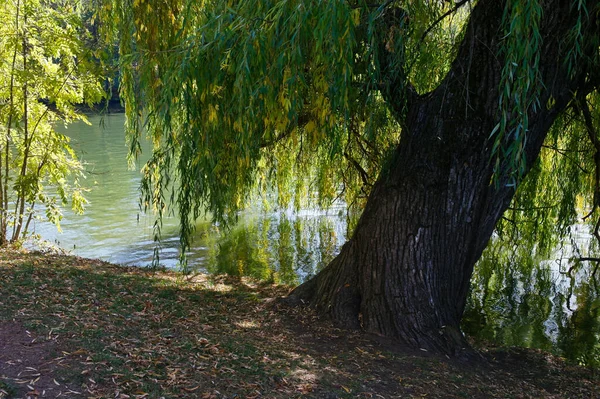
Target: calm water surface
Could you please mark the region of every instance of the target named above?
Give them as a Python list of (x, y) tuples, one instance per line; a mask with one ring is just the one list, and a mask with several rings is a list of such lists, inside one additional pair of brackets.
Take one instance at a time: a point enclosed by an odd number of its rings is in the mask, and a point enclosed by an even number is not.
[[(488, 259), (479, 263), (474, 274), (472, 293), (468, 304), (463, 327), (475, 339), (505, 345), (534, 347), (553, 351), (581, 364), (600, 365), (600, 298), (597, 281), (600, 277), (600, 271), (593, 277), (593, 267), (587, 265), (568, 275), (569, 263), (565, 254), (558, 253), (554, 261), (533, 260), (528, 264), (516, 264), (509, 255), (499, 259)], [(61, 234), (49, 223), (37, 222), (34, 228), (43, 238), (81, 256), (101, 259), (120, 264), (147, 266), (152, 262), (154, 245), (152, 229), (153, 217), (140, 212), (138, 205), (139, 165), (133, 170), (128, 170), (126, 158), (127, 150), (123, 131), (124, 115), (104, 116), (104, 127), (99, 127), (100, 117), (89, 118), (93, 126), (75, 124), (65, 131), (82, 160), (86, 162), (89, 205), (82, 217), (65, 210)], [(298, 212), (251, 210), (240, 215), (240, 223), (230, 231), (224, 232), (206, 220), (198, 222), (197, 231), (189, 258), (190, 267), (196, 270), (244, 275), (291, 284), (300, 283), (323, 267), (339, 250), (345, 240), (346, 212), (342, 206), (327, 211), (315, 209)], [(165, 219), (160, 263), (168, 267), (177, 267), (178, 240), (176, 219)]]
[[(32, 230), (44, 239), (79, 256), (97, 258), (119, 264), (147, 266), (152, 263), (154, 249), (153, 230), (154, 217), (140, 212), (139, 201), (140, 164), (129, 170), (126, 158), (128, 150), (123, 130), (124, 117), (121, 113), (102, 117), (96, 116), (90, 118), (91, 126), (81, 123), (74, 124), (62, 132), (71, 138), (71, 144), (85, 165), (87, 178), (84, 185), (91, 190), (85, 195), (89, 202), (83, 215), (76, 215), (68, 209), (63, 209), (64, 217), (61, 223), (62, 232), (58, 232), (54, 225), (41, 221), (36, 222)], [(208, 220), (198, 221), (192, 249), (188, 255), (190, 268), (195, 270), (250, 275), (291, 284), (298, 283), (312, 275), (333, 257), (345, 240), (346, 214), (343, 207), (339, 206), (327, 211), (315, 209), (296, 212), (253, 209), (240, 215), (240, 223), (226, 234)], [(178, 230), (176, 218), (171, 217), (164, 220), (160, 254), (161, 266), (178, 267)], [(151, 149), (147, 144), (143, 150), (147, 155)]]

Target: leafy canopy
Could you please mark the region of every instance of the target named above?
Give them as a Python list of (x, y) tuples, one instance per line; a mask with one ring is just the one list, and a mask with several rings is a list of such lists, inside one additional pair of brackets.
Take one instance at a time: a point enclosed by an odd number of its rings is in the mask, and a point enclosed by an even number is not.
[(76, 120), (85, 120), (84, 115), (76, 111), (75, 105), (100, 101), (104, 94), (97, 61), (86, 44), (89, 37), (82, 20), (83, 9), (80, 2), (68, 0), (7, 0), (0, 9), (0, 244), (18, 241), (26, 235), (29, 224), (41, 204), (48, 220), (58, 225), (61, 218), (60, 206), (70, 202), (74, 210), (82, 212), (85, 202), (79, 182), (84, 169), (69, 145), (69, 139), (54, 129), (60, 123), (67, 124)]
[(340, 195), (352, 206), (361, 207), (389, 152), (397, 142), (401, 131), (399, 121), (385, 105), (382, 90), (400, 76), (409, 78), (422, 93), (436, 86), (447, 69), (466, 14), (461, 12), (434, 25), (423, 40), (425, 29), (450, 8), (443, 2), (412, 2), (394, 15), (396, 26), (391, 30), (384, 18), (385, 5), (342, 1), (290, 1), (200, 2), (136, 0), (132, 2), (105, 2), (100, 12), (102, 21), (111, 21), (106, 33), (119, 35), (122, 67), (122, 95), (126, 105), (128, 131), (133, 155), (138, 154), (140, 137), (147, 131), (154, 144), (153, 155), (144, 170), (143, 192), (145, 205), (158, 211), (157, 234), (169, 193), (179, 209), (183, 252), (188, 246), (195, 219), (206, 210), (219, 222), (230, 222), (255, 189), (276, 193), (278, 205), (286, 206), (292, 202), (298, 207), (304, 198), (312, 199), (324, 206)]
[[(397, 1), (375, 2), (356, 0), (252, 0), (237, 2), (221, 0), (139, 0), (127, 1), (105, 0), (98, 11), (108, 37), (119, 37), (122, 72), (121, 92), (126, 105), (128, 131), (132, 155), (139, 154), (139, 138), (148, 133), (154, 145), (151, 159), (144, 168), (143, 203), (159, 212), (155, 230), (159, 238), (161, 219), (170, 201), (176, 204), (181, 222), (182, 254), (188, 248), (196, 217), (207, 210), (217, 221), (230, 222), (255, 190), (275, 193), (279, 206), (300, 205), (305, 197), (324, 205), (341, 196), (351, 207), (361, 208), (376, 177), (385, 170), (386, 158), (399, 142), (404, 119), (404, 102), (410, 95), (425, 94), (438, 86), (449, 69), (475, 1)], [(596, 167), (594, 139), (600, 120), (597, 91), (584, 97), (554, 127), (541, 158), (515, 199), (515, 204), (499, 230), (504, 236), (526, 238), (531, 245), (538, 240), (540, 248), (550, 248), (557, 232), (565, 234), (584, 209), (596, 210), (594, 171)], [(496, 169), (510, 167), (516, 183), (521, 178), (529, 112), (548, 105), (538, 103), (541, 0), (508, 0), (503, 18), (502, 77), (498, 124), (491, 133)], [(590, 16), (584, 0), (572, 0), (581, 17), (564, 44), (573, 50), (564, 62), (574, 69), (582, 59), (583, 21)], [(543, 212), (542, 223), (531, 224), (528, 219)], [(589, 125), (584, 122), (583, 103), (591, 116)]]

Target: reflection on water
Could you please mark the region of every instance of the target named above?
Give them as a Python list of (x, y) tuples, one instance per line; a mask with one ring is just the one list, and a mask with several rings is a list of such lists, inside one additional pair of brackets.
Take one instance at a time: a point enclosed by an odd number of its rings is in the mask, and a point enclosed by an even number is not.
[(207, 270), (214, 273), (225, 273), (236, 276), (247, 275), (263, 280), (294, 284), (298, 284), (313, 275), (329, 262), (337, 252), (344, 239), (343, 231), (345, 227), (345, 222), (340, 215), (334, 216), (315, 213), (309, 215), (283, 214), (255, 216), (236, 227), (217, 242), (214, 248), (214, 254), (206, 266)]
[(476, 339), (487, 341), (506, 346), (522, 346), (542, 349), (554, 352), (572, 361), (585, 365), (600, 367), (600, 293), (596, 279), (592, 276), (593, 266), (584, 265), (569, 272), (573, 264), (566, 259), (554, 261), (541, 261), (532, 257), (518, 257), (530, 260), (524, 263), (516, 263), (510, 253), (500, 258), (484, 258), (477, 265), (472, 282), (472, 290), (463, 322), (464, 331)]
[[(570, 264), (536, 259), (529, 254), (518, 254), (505, 250), (500, 257), (487, 257), (478, 264), (473, 279), (473, 287), (463, 325), (464, 330), (476, 339), (490, 341), (501, 344), (533, 347), (554, 351), (581, 364), (600, 365), (600, 298), (590, 264), (576, 269), (571, 277), (567, 274)], [(140, 212), (138, 206), (139, 171), (127, 169), (127, 149), (123, 132), (123, 115), (105, 116), (105, 128), (99, 127), (99, 118), (91, 117), (92, 127), (76, 123), (65, 132), (72, 138), (73, 146), (87, 164), (90, 205), (83, 216), (77, 216), (66, 210), (62, 224), (64, 233), (58, 233), (54, 227), (43, 222), (36, 222), (35, 231), (46, 239), (80, 255), (128, 265), (148, 265), (153, 261), (152, 217)], [(345, 208), (339, 206), (328, 211), (315, 209), (298, 212), (253, 210), (240, 214), (240, 222), (229, 231), (224, 231), (206, 220), (199, 221), (191, 250), (188, 255), (190, 267), (217, 273), (252, 276), (261, 279), (290, 284), (298, 284), (317, 272), (336, 254), (344, 241), (347, 222)], [(173, 217), (164, 220), (161, 264), (176, 268), (178, 256), (177, 224)]]
[[(83, 215), (76, 215), (65, 208), (61, 234), (53, 226), (38, 220), (32, 230), (45, 239), (81, 256), (101, 259), (120, 264), (146, 266), (151, 264), (155, 245), (153, 238), (153, 217), (140, 211), (138, 204), (140, 173), (138, 164), (134, 171), (127, 168), (127, 147), (123, 131), (124, 115), (105, 116), (101, 127), (101, 117), (90, 117), (91, 127), (79, 122), (63, 132), (71, 138), (71, 145), (86, 164), (88, 186), (91, 190), (86, 195), (90, 203)], [(247, 275), (289, 284), (297, 284), (314, 274), (335, 255), (345, 240), (346, 212), (344, 207), (337, 205), (328, 210), (308, 209), (299, 212), (279, 211), (266, 211), (258, 207), (240, 215), (238, 224), (230, 230), (224, 231), (206, 220), (199, 220), (188, 259), (190, 269), (237, 275)], [(160, 264), (167, 267), (177, 267), (179, 255), (178, 225), (175, 217), (167, 217), (163, 221)], [(147, 155), (151, 150), (147, 144), (142, 152)]]

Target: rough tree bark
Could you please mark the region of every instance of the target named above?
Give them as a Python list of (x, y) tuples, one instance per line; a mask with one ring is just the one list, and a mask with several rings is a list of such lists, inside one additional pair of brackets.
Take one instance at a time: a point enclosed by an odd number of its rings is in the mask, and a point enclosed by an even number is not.
[[(392, 163), (382, 173), (374, 187), (352, 238), (343, 246), (339, 255), (316, 277), (295, 289), (290, 295), (290, 301), (300, 300), (309, 303), (341, 325), (395, 338), (410, 346), (454, 355), (468, 347), (460, 330), (460, 323), (468, 294), (473, 268), (490, 238), (496, 223), (509, 204), (516, 188), (506, 185), (508, 176), (500, 176), (497, 184), (492, 184), (492, 152), (490, 134), (498, 121), (498, 91), (504, 61), (498, 51), (503, 32), (501, 24), (505, 1), (480, 0), (473, 9), (464, 39), (449, 72), (439, 87), (430, 94), (409, 98), (402, 122), (403, 132)], [(542, 2), (544, 10), (540, 29), (543, 40), (540, 63), (540, 75), (544, 85), (540, 97), (541, 110), (530, 115), (526, 149), (527, 171), (531, 167), (554, 120), (567, 106), (577, 90), (584, 90), (587, 76), (583, 64), (571, 75), (567, 70), (565, 40), (568, 31), (575, 25), (577, 10), (571, 6), (571, 1), (548, 0)], [(384, 94), (391, 108), (399, 107), (393, 85)], [(598, 9), (598, 1), (587, 0), (588, 9)], [(589, 29), (598, 29), (596, 17), (592, 14)]]

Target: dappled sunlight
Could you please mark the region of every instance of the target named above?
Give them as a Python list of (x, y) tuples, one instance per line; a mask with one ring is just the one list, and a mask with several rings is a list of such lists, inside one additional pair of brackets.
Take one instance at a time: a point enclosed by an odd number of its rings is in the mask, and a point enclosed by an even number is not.
[(256, 329), (261, 327), (260, 323), (255, 320), (244, 320), (240, 321), (234, 321), (233, 324), (238, 327), (245, 330), (246, 329)]
[(281, 353), (289, 358), (293, 360), (297, 360), (302, 359), (304, 355), (301, 354), (296, 352), (291, 352), (286, 350), (282, 350)]
[(302, 383), (314, 383), (318, 381), (318, 377), (315, 373), (305, 369), (301, 368), (293, 369), (290, 373), (290, 377), (291, 377)]
[(313, 383), (317, 382), (318, 378), (316, 371), (317, 365), (314, 359), (310, 356), (302, 355), (299, 366), (294, 369), (290, 371), (290, 376), (302, 383)]
[(223, 284), (219, 283), (220, 284), (210, 285), (208, 287), (209, 289), (216, 292), (225, 293), (232, 291), (235, 288), (230, 285)]
[[(218, 276), (186, 276), (170, 271), (152, 271), (111, 265), (103, 262), (66, 256), (0, 252), (0, 316), (27, 323), (34, 342), (50, 341), (59, 346), (61, 356), (53, 359), (46, 366), (58, 385), (51, 380), (45, 389), (54, 394), (67, 386), (95, 397), (177, 397), (186, 398), (259, 397), (287, 398), (302, 396), (318, 398), (333, 394), (337, 397), (391, 397), (398, 393), (416, 396), (427, 394), (432, 397), (447, 394), (450, 381), (456, 384), (456, 392), (477, 393), (482, 385), (489, 387), (493, 397), (508, 397), (505, 387), (518, 386), (510, 381), (514, 377), (490, 369), (483, 374), (461, 369), (453, 373), (439, 361), (390, 354), (360, 334), (350, 334), (318, 321), (309, 309), (280, 307), (263, 299), (286, 294), (286, 287)], [(519, 357), (530, 368), (551, 364), (553, 357), (541, 359), (537, 353), (530, 358)], [(572, 388), (590, 392), (586, 380), (581, 380)], [(528, 397), (542, 397), (536, 387), (530, 384)], [(564, 363), (556, 360), (552, 370), (564, 370)], [(43, 388), (41, 381), (29, 383), (35, 388)], [(573, 384), (572, 373), (564, 376)]]

